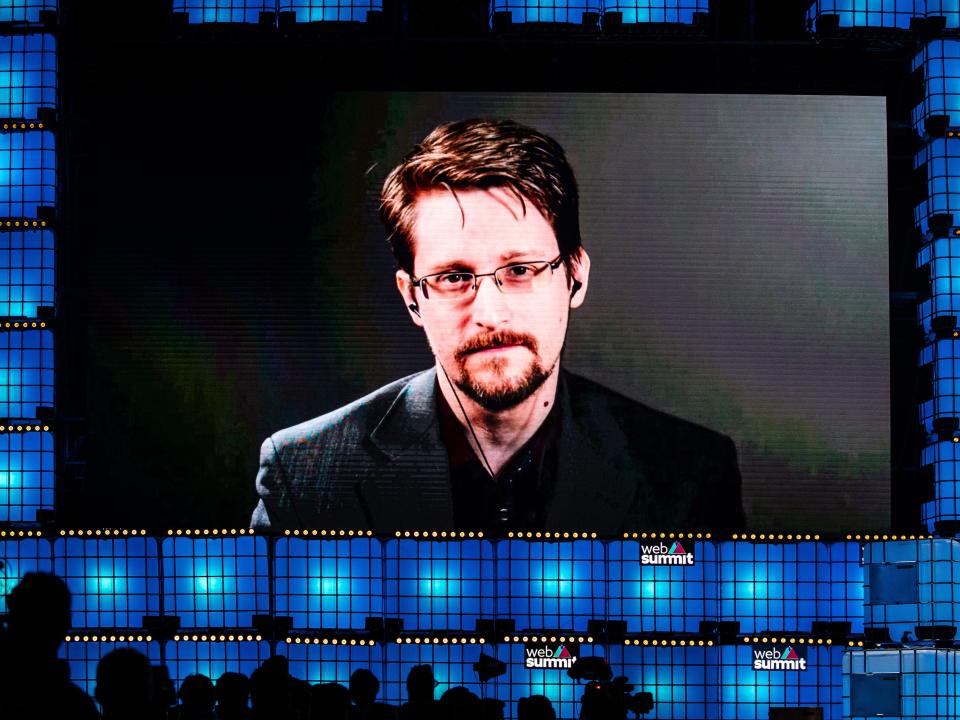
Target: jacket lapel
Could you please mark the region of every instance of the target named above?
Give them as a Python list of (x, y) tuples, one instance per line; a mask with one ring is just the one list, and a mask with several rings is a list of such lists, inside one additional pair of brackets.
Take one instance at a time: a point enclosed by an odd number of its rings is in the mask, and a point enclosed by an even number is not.
[(370, 435), (369, 440), (382, 455), (382, 460), (360, 484), (358, 492), (375, 531), (453, 529), (453, 508), (447, 452), (440, 439), (436, 409), (436, 369), (431, 369), (412, 377)]
[(575, 377), (563, 371), (558, 388), (558, 399), (561, 404), (561, 429), (557, 444), (557, 471), (553, 496), (547, 516), (546, 529), (553, 531), (587, 531), (610, 537), (620, 533), (635, 501), (638, 486), (642, 487), (651, 470), (648, 464), (637, 460), (623, 432), (604, 408), (594, 405), (600, 398), (587, 397), (590, 388), (571, 394), (570, 384), (577, 382)]

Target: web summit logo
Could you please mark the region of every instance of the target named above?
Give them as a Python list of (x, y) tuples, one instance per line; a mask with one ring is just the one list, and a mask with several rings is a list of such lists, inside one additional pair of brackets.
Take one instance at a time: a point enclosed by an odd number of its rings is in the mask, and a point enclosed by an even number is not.
[(784, 648), (758, 649), (753, 649), (753, 670), (760, 670), (805, 671), (807, 667), (806, 648), (801, 648), (799, 653), (795, 648), (789, 646)]
[(671, 565), (690, 566), (694, 565), (694, 557), (692, 552), (687, 552), (678, 540), (672, 544), (669, 548), (664, 544), (652, 545), (641, 545), (641, 549), (642, 553), (640, 561), (640, 565)]
[(532, 643), (525, 643), (524, 652), (524, 664), (527, 669), (541, 668), (552, 669), (571, 669), (578, 658), (579, 652), (579, 644), (567, 643), (562, 643), (558, 645), (551, 645), (544, 643)]

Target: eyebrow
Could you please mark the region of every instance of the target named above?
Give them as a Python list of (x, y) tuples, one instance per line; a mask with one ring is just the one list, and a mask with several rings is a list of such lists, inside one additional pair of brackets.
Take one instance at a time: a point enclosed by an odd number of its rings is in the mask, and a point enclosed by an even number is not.
[[(434, 265), (426, 272), (422, 276), (435, 274), (453, 271), (474, 272), (476, 268), (470, 263), (461, 259), (456, 259)], [(512, 260), (523, 257), (528, 258), (536, 253), (531, 250), (516, 250), (507, 252), (501, 255), (500, 262), (504, 263), (508, 263)]]

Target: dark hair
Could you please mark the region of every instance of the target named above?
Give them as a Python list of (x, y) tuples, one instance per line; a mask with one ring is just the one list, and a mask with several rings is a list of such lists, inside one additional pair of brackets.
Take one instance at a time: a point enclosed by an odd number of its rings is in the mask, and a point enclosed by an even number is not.
[(508, 120), (470, 119), (440, 125), (422, 140), (387, 177), (381, 191), (380, 213), (398, 266), (412, 275), (414, 251), (412, 233), (414, 218), (413, 207), (420, 193), (444, 187), (451, 192), (466, 189), (506, 188), (516, 195), (526, 211), (526, 201), (531, 202), (552, 227), (557, 239), (560, 253), (568, 267), (570, 258), (580, 249), (578, 190), (574, 174), (562, 148), (554, 139), (527, 126)]

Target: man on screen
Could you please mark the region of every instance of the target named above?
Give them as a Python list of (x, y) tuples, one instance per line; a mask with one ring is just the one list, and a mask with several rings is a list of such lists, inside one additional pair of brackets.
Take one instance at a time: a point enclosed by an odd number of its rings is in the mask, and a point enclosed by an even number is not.
[[(729, 438), (643, 405), (560, 368), (569, 315), (584, 302), (590, 281), (590, 259), (580, 240), (577, 181), (560, 145), (540, 132), (510, 121), (469, 120), (437, 126), (388, 176), (381, 191), (381, 213), (397, 263), (396, 286), (412, 322), (422, 328), (436, 361), (431, 369), (396, 381), (340, 409), (270, 436), (263, 444), (257, 486), (261, 499), (251, 519), (254, 527), (281, 529), (299, 528), (473, 530), (495, 534), (513, 530), (591, 531), (610, 536), (626, 530), (737, 531), (744, 525), (735, 447)], [(611, 345), (622, 341), (611, 327)]]

